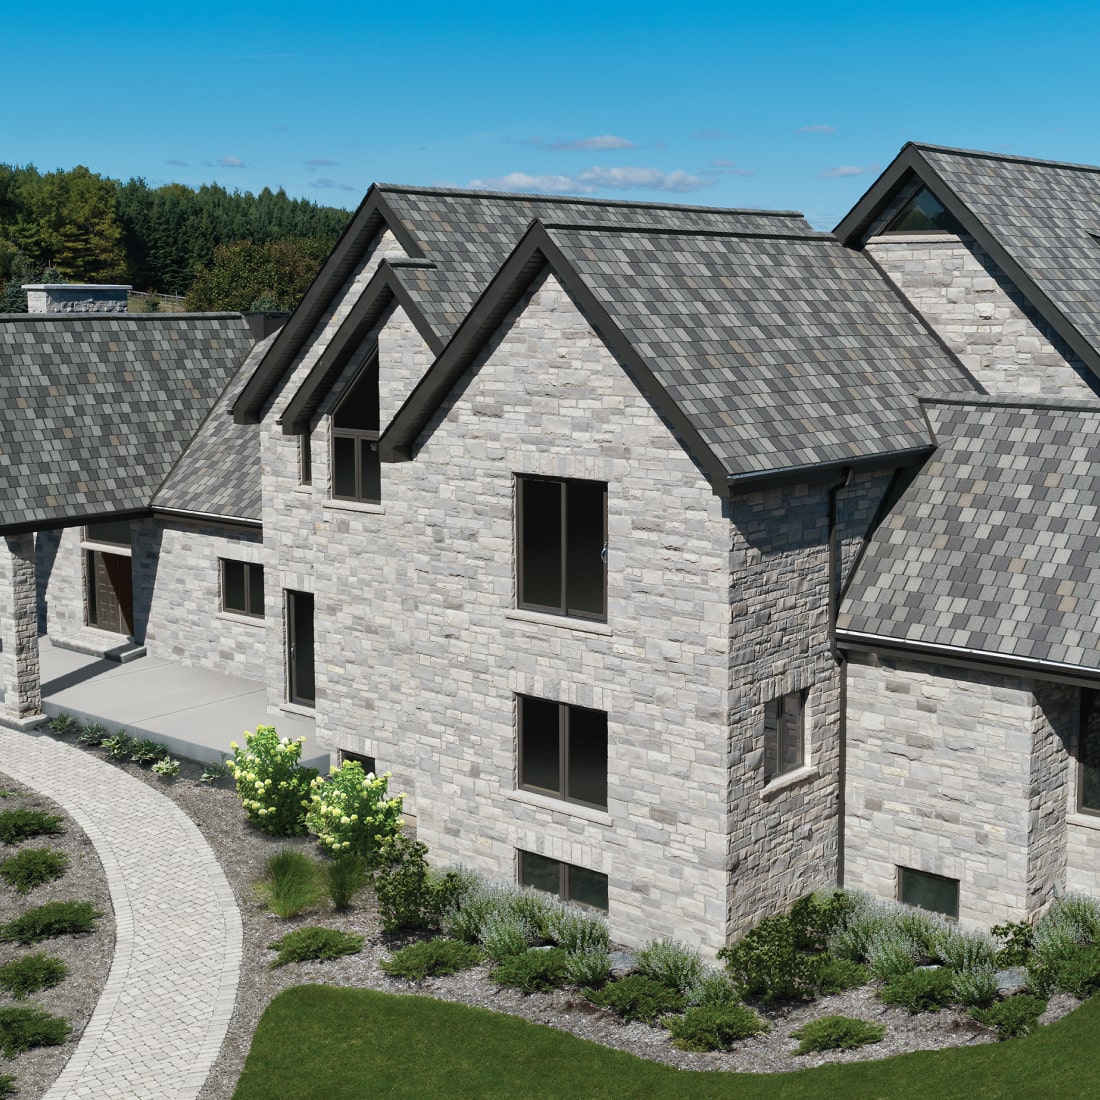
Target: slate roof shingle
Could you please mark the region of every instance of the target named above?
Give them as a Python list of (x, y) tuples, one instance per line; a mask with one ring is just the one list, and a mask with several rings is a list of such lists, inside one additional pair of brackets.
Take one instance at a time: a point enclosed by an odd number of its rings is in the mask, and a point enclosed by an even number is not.
[(933, 646), (951, 647), (1034, 662), (1044, 661), (1092, 669), (1100, 668), (1100, 627), (1096, 614), (1100, 591), (1100, 407), (1065, 401), (1011, 402), (993, 397), (958, 402), (933, 400), (924, 403), (940, 446), (872, 537), (842, 605), (837, 625), (840, 636), (856, 633)]
[(248, 325), (241, 315), (160, 315), (0, 315), (0, 463), (5, 489), (0, 506), (0, 527), (9, 529), (148, 509), (154, 494), (253, 344)]

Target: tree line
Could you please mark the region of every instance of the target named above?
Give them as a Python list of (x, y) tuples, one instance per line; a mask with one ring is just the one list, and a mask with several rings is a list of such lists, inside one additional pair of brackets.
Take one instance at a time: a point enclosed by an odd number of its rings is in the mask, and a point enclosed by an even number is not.
[(132, 284), (135, 290), (187, 296), (187, 308), (202, 310), (263, 308), (292, 309), (351, 216), (346, 211), (288, 197), (284, 191), (231, 192), (215, 184), (193, 189), (176, 183), (154, 188), (138, 177), (125, 183), (95, 174), (85, 167), (41, 173), (35, 167), (0, 164), (0, 312), (25, 309), (21, 283), (46, 281)]

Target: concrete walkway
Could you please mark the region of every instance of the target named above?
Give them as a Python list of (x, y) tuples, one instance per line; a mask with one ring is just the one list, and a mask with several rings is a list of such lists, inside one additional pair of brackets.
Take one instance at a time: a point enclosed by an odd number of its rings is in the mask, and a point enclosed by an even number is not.
[(242, 923), (234, 896), (213, 852), (193, 822), (164, 795), (92, 755), (44, 736), (0, 730), (0, 770), (62, 805), (88, 835), (105, 869), (116, 919), (115, 953), (106, 987), (70, 1061), (47, 1095), (47, 1100), (110, 1100), (188, 1100), (197, 1096), (221, 1048), (233, 1010), (242, 958)]

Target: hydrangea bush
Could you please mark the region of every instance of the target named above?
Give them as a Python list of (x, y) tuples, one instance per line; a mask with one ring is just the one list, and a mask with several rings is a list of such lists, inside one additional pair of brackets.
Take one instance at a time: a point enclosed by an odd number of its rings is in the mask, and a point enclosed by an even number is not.
[(310, 832), (315, 834), (323, 851), (334, 857), (355, 854), (374, 864), (382, 845), (400, 832), (403, 795), (388, 797), (388, 773), (380, 776), (364, 772), (360, 762), (346, 759), (339, 767), (333, 766), (328, 779), (314, 778), (311, 784), (306, 824)]
[(233, 741), (230, 746), (235, 754), (225, 765), (235, 780), (237, 792), (249, 821), (263, 832), (279, 836), (303, 835), (306, 831), (306, 812), (310, 804), (310, 785), (317, 775), (317, 770), (302, 767), (299, 762), (305, 738), (292, 739), (279, 737), (275, 728), (270, 726), (257, 726), (256, 732), (244, 732), (245, 744), (243, 748)]

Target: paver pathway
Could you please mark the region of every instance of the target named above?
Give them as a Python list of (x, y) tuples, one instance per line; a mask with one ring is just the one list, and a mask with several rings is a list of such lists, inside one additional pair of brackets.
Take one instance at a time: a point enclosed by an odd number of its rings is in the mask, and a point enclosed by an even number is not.
[(197, 1096), (218, 1054), (232, 1014), (241, 963), (242, 924), (234, 896), (214, 854), (196, 826), (173, 802), (141, 781), (83, 751), (47, 737), (0, 729), (0, 770), (58, 803), (74, 818), (91, 840), (106, 872), (116, 919), (115, 954), (105, 989), (77, 1048), (45, 1099), (183, 1100)]

